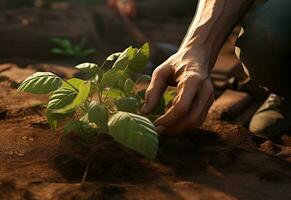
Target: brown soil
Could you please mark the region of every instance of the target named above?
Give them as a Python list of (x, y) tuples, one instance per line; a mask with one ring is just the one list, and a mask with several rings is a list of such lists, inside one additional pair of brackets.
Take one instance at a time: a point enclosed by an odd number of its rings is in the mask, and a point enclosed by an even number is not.
[[(156, 162), (149, 161), (116, 143), (108, 136), (104, 135), (97, 138), (99, 142), (94, 147), (94, 152), (88, 172), (86, 183), (80, 183), (87, 163), (88, 149), (80, 144), (76, 137), (60, 139), (61, 130), (54, 132), (50, 130), (43, 114), (43, 104), (46, 100), (46, 96), (35, 96), (16, 92), (15, 87), (27, 76), (22, 69), (14, 68), (8, 72), (4, 71), (10, 66), (4, 66), (0, 71), (0, 127), (0, 200), (85, 200), (114, 199), (181, 200), (233, 200), (237, 199), (244, 200), (291, 200), (291, 174), (291, 137), (286, 135), (282, 139), (282, 145), (275, 144), (263, 138), (251, 135), (248, 131), (240, 126), (221, 121), (216, 113), (210, 113), (206, 122), (202, 128), (176, 137), (160, 137), (160, 146)], [(144, 23), (139, 24), (140, 28), (155, 41), (169, 42), (178, 45), (188, 27), (188, 22), (175, 27), (164, 25), (161, 33), (161, 25), (154, 31), (154, 26)], [(236, 75), (235, 71), (237, 60), (233, 60), (233, 54), (231, 59), (219, 59), (214, 71), (218, 73)], [(111, 44), (120, 44), (120, 37), (115, 37), (116, 30), (121, 30), (120, 26), (104, 26), (104, 32)], [(41, 71), (52, 71), (60, 75), (65, 75), (69, 73), (66, 68), (42, 66), (32, 66), (30, 70)], [(234, 38), (224, 50), (230, 54), (233, 50)], [(31, 44), (39, 44), (36, 42), (27, 41), (24, 54)], [(11, 30), (21, 29), (16, 25), (11, 24)], [(23, 38), (10, 33), (3, 35), (19, 38)], [(19, 55), (19, 49), (14, 46), (13, 50)], [(51, 27), (56, 23), (64, 23), (53, 20)], [(38, 31), (40, 35), (47, 29)], [(38, 56), (39, 52), (30, 54)], [(54, 15), (58, 16), (58, 12), (54, 11)], [(35, 26), (31, 23), (27, 28)], [(50, 49), (48, 48), (31, 48), (35, 49)], [(2, 70), (6, 73), (3, 77)], [(7, 31), (3, 27), (2, 32)], [(31, 63), (30, 60), (23, 63)]]
[[(86, 164), (87, 148), (81, 146), (74, 136), (63, 140), (59, 139), (60, 130), (55, 133), (50, 130), (43, 115), (43, 108), (41, 104), (46, 100), (45, 96), (35, 96), (17, 93), (7, 82), (1, 82), (0, 89), (0, 200), (37, 199), (43, 200), (56, 199), (64, 200), (69, 199), (163, 199), (171, 200), (196, 199), (243, 199), (247, 200), (258, 199), (290, 199), (291, 175), (290, 162), (290, 149), (267, 143), (251, 135), (241, 127), (215, 120), (214, 114), (210, 114), (206, 123), (202, 129), (176, 137), (161, 137), (159, 153), (156, 162), (149, 161), (129, 150), (124, 148), (105, 135), (98, 138), (99, 142), (94, 147), (94, 158), (89, 168), (87, 182), (80, 183)], [(269, 155), (258, 151), (259, 148), (263, 150), (269, 149)], [(275, 155), (285, 153), (284, 160)]]

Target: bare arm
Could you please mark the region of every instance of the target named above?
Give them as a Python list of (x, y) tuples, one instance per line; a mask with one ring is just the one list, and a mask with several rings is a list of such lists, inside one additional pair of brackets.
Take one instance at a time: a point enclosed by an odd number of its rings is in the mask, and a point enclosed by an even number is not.
[(200, 0), (196, 14), (178, 52), (172, 56), (154, 71), (152, 80), (146, 92), (146, 102), (141, 112), (148, 113), (154, 109), (168, 85), (172, 85), (177, 86), (178, 93), (171, 108), (155, 122), (157, 129), (160, 133), (166, 132), (170, 134), (178, 133), (198, 126), (203, 122), (207, 114), (209, 108), (213, 102), (213, 87), (209, 77), (209, 73), (216, 61), (219, 52), (224, 42), (231, 31), (241, 18), (254, 0)]

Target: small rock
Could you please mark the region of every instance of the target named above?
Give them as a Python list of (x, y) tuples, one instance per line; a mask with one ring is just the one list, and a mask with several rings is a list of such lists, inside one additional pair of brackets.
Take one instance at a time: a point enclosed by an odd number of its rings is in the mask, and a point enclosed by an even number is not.
[(27, 140), (29, 138), (26, 136), (22, 136), (23, 141), (24, 140)]
[(275, 145), (274, 144), (272, 141), (268, 140), (266, 141), (260, 145), (260, 150), (261, 150), (266, 153), (269, 154), (274, 155), (278, 153), (281, 149), (279, 148)]
[(7, 152), (8, 155), (13, 155), (15, 153), (12, 151)]
[(291, 136), (290, 136), (286, 134), (284, 134), (281, 138), (281, 140), (284, 146), (285, 145), (291, 147)]
[(35, 139), (31, 137), (30, 136), (29, 141), (33, 142), (34, 140)]
[(283, 150), (276, 155), (278, 156), (285, 159), (290, 158), (291, 158), (291, 147), (286, 147), (282, 149)]
[(26, 154), (23, 153), (17, 153), (17, 156), (22, 157)]

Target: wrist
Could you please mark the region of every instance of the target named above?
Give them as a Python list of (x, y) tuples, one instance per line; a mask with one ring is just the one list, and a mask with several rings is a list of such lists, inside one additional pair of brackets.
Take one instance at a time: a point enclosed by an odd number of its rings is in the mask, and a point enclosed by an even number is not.
[(215, 62), (212, 58), (210, 49), (212, 49), (205, 46), (193, 47), (181, 46), (177, 53), (181, 61), (182, 66), (189, 66), (186, 68), (190, 71), (194, 71), (199, 72), (199, 73), (205, 75), (203, 76), (208, 76)]

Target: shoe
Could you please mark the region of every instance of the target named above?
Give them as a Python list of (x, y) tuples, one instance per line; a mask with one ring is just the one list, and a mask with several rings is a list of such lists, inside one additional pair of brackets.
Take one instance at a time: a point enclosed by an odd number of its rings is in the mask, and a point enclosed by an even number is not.
[(291, 102), (289, 99), (278, 96), (274, 94), (270, 94), (266, 100), (253, 116), (249, 125), (249, 130), (255, 134), (259, 134), (263, 135), (276, 142), (280, 141), (281, 136), (291, 130)]

